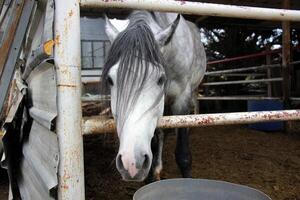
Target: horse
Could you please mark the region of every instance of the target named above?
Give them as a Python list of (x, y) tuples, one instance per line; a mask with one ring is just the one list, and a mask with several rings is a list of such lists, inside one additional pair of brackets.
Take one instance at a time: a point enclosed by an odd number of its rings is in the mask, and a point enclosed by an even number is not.
[[(166, 114), (181, 115), (190, 114), (192, 110), (192, 105), (197, 106), (196, 94), (198, 86), (203, 78), (206, 68), (206, 54), (200, 39), (200, 32), (196, 25), (186, 20), (180, 14), (143, 11), (133, 11), (127, 19), (129, 23), (123, 31), (119, 31), (105, 15), (105, 31), (112, 44), (106, 59), (102, 73), (103, 83), (111, 97), (111, 109), (116, 125), (119, 141), (119, 149), (116, 158), (116, 166), (124, 181), (151, 181), (159, 180), (162, 167), (162, 154), (164, 135), (162, 130), (156, 128), (158, 119), (163, 116), (164, 110), (171, 110)], [(192, 158), (189, 146), (189, 128), (180, 128), (175, 130), (177, 134), (177, 142), (175, 152), (176, 161), (183, 177), (191, 177), (191, 168)]]

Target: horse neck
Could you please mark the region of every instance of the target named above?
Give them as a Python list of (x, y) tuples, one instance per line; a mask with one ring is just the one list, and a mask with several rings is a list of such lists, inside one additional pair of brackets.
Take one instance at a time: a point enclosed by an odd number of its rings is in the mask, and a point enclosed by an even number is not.
[(157, 24), (163, 29), (165, 28), (175, 20), (177, 16), (177, 13), (173, 13), (157, 12), (153, 12), (153, 15)]
[[(193, 40), (194, 36), (187, 22), (182, 18), (181, 18), (174, 34), (171, 40), (168, 45), (163, 49), (165, 49), (163, 53), (165, 60), (167, 63), (165, 71), (169, 71), (168, 67), (176, 68), (180, 68), (184, 69), (189, 70), (188, 68), (193, 60), (193, 55), (194, 49)], [(149, 12), (147, 11), (134, 11), (129, 18), (131, 23), (142, 20), (146, 22), (150, 27), (153, 33), (155, 34), (165, 28), (169, 25), (176, 19), (177, 15), (176, 13)], [(177, 72), (179, 73), (176, 77), (181, 76), (181, 73)]]
[[(191, 63), (182, 63), (182, 58), (178, 55), (184, 55), (184, 57), (189, 58), (186, 60), (192, 61), (193, 59), (194, 45), (194, 40), (195, 36), (187, 22), (182, 16), (175, 31), (169, 43), (165, 46), (163, 54), (165, 59), (168, 63), (169, 60), (175, 61), (180, 65), (191, 65)], [(163, 19), (166, 26), (173, 22), (177, 15), (178, 14), (169, 13), (163, 14), (165, 13), (160, 13), (161, 18)], [(171, 65), (166, 65), (169, 66), (173, 66)]]
[(137, 10), (138, 11), (133, 11), (130, 16), (129, 19), (132, 24), (137, 22), (139, 21), (143, 21), (147, 24), (148, 24), (154, 34), (160, 30), (160, 26), (157, 23), (153, 17), (153, 16), (149, 11)]

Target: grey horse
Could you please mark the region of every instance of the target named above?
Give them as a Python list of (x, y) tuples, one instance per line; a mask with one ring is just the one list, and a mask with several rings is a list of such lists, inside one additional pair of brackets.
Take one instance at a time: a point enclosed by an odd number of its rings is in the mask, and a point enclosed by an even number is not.
[[(192, 109), (196, 104), (196, 94), (198, 86), (203, 78), (206, 68), (206, 57), (203, 45), (200, 40), (200, 32), (194, 24), (185, 20), (182, 16), (174, 13), (166, 13), (142, 11), (135, 11), (130, 14), (128, 26), (121, 32), (106, 18), (105, 30), (112, 43), (103, 71), (103, 79), (107, 90), (111, 95), (111, 110), (116, 123), (120, 145), (116, 161), (117, 168), (125, 181), (159, 180), (162, 167), (163, 131), (156, 129), (158, 119), (163, 115), (165, 106), (169, 106), (170, 114), (177, 115), (190, 114)], [(175, 152), (176, 160), (183, 177), (191, 177), (191, 167), (192, 159), (189, 147), (189, 129), (185, 128), (176, 129), (177, 137), (177, 143)]]

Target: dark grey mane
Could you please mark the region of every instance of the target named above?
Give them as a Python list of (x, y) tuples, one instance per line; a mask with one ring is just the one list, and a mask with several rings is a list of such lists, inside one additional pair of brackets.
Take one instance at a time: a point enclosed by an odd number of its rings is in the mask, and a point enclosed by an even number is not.
[[(107, 80), (109, 79), (108, 74), (110, 68), (119, 62), (119, 67), (117, 73), (117, 80), (115, 84), (117, 88), (116, 116), (118, 123), (117, 125), (121, 130), (126, 120), (126, 118), (134, 106), (141, 93), (141, 89), (144, 87), (147, 78), (150, 73), (156, 73), (157, 75), (162, 74), (156, 72), (164, 72), (164, 61), (158, 45), (151, 30), (144, 17), (139, 17), (135, 18), (131, 17), (132, 18), (127, 28), (119, 34), (112, 44), (105, 63), (103, 71), (103, 75), (104, 85), (108, 88)], [(163, 97), (163, 92), (154, 103), (155, 104)], [(154, 66), (154, 70), (149, 66), (150, 62)]]

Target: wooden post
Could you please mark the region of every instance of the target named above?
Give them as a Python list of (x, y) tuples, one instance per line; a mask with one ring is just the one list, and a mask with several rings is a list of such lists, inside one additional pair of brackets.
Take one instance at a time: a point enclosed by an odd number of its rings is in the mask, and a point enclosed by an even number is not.
[[(282, 24), (283, 33), (282, 40), (282, 66), (283, 80), (284, 78), (283, 85), (283, 99), (286, 106), (288, 105), (288, 100), (290, 96), (290, 64), (290, 49), (291, 45), (290, 44), (291, 38), (290, 33), (291, 35), (290, 28), (290, 22), (288, 21), (283, 21)], [(283, 4), (283, 8), (288, 9), (290, 4), (290, 0), (284, 0)]]
[[(291, 39), (290, 22), (288, 21), (283, 21), (282, 24), (283, 35), (282, 36), (282, 71), (283, 83), (282, 87), (283, 91), (283, 100), (285, 109), (288, 109), (290, 106), (289, 97), (290, 99), (291, 89), (291, 85), (290, 66), (290, 55), (291, 43)], [(284, 0), (283, 3), (283, 8), (285, 9), (289, 9), (290, 7), (290, 0)], [(290, 124), (286, 122), (285, 129), (287, 131), (289, 130)]]
[[(267, 96), (270, 97), (272, 96), (272, 82), (268, 82), (267, 87)], [(271, 54), (267, 54), (266, 57), (266, 65), (271, 65), (272, 61), (271, 60), (272, 57)], [(267, 68), (267, 77), (269, 80), (272, 76), (271, 73), (272, 75), (271, 70), (272, 70), (271, 68)], [(267, 47), (267, 51), (270, 51), (270, 46), (268, 45)]]

